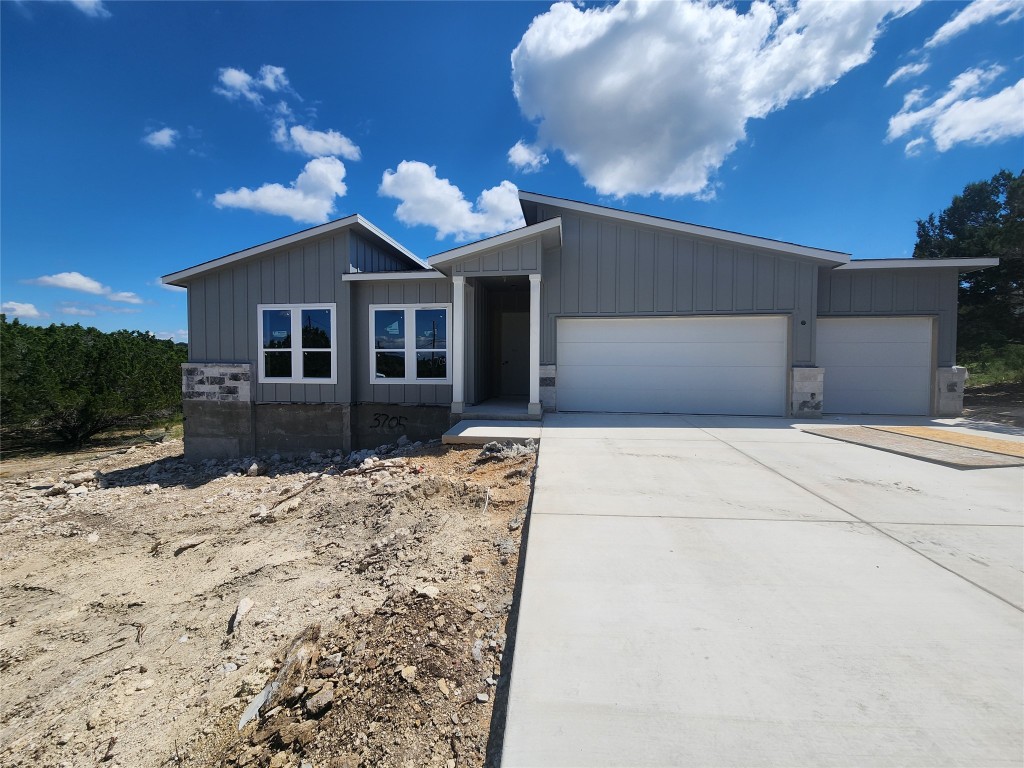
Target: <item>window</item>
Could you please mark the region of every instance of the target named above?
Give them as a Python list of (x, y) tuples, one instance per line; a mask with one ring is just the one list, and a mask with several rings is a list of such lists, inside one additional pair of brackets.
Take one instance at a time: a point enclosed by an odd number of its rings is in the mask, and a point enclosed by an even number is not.
[(370, 307), (371, 380), (376, 383), (450, 383), (448, 363), (449, 315), (449, 305), (417, 305), (413, 306), (375, 305)]
[(260, 339), (259, 380), (266, 383), (297, 383), (330, 384), (336, 383), (336, 350), (334, 326), (334, 304), (312, 304), (308, 305), (258, 305), (258, 324)]

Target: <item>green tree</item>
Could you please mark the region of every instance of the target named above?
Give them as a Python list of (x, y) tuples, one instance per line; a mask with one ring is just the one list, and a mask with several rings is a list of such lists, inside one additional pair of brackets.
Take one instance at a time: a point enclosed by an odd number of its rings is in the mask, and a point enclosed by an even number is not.
[(937, 217), (933, 214), (917, 222), (917, 242), (912, 255), (916, 258), (961, 258), (994, 257), (1000, 260), (999, 266), (960, 275), (958, 347), (965, 357), (972, 357), (982, 349), (1024, 343), (1024, 174), (1001, 170), (989, 180), (969, 183)]
[(108, 333), (78, 325), (53, 325), (42, 327), (21, 324), (17, 319), (8, 323), (5, 316), (0, 315), (0, 411), (5, 429), (43, 431), (70, 445), (78, 445), (103, 430), (144, 422), (180, 407), (180, 364), (186, 360), (186, 345), (158, 339), (147, 333), (125, 330)]

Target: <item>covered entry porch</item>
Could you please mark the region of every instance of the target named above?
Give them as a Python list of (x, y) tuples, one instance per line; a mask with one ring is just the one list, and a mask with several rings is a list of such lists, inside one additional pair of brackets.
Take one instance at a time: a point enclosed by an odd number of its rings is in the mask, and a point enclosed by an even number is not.
[(542, 298), (541, 264), (544, 250), (561, 246), (561, 219), (553, 219), (438, 255), (428, 260), (431, 266), (451, 276), (453, 284), (451, 357), (452, 387), (452, 413), (467, 417), (492, 416), (487, 409), (515, 416), (540, 416), (542, 409), (540, 395), (540, 361)]

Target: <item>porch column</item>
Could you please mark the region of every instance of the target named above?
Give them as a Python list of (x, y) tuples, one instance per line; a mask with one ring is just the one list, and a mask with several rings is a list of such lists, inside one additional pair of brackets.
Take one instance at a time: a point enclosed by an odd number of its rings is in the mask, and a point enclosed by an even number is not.
[(540, 353), (541, 331), (541, 274), (530, 274), (529, 278), (530, 284), (530, 329), (529, 352), (529, 395), (528, 414), (539, 415), (542, 411), (542, 406), (540, 400)]
[(464, 372), (465, 350), (465, 276), (453, 276), (453, 316), (451, 364), (452, 376), (452, 393), (453, 399), (451, 412), (461, 414), (464, 409)]

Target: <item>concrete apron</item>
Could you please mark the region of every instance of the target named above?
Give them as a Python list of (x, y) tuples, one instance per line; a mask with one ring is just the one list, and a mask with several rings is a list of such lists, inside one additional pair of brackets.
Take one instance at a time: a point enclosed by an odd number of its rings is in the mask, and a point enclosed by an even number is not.
[(543, 428), (504, 743), (503, 766), (742, 766), (1021, 765), (1024, 636), (1021, 538), (1023, 470), (1017, 468), (960, 471), (801, 433), (785, 420), (713, 417), (548, 415)]

